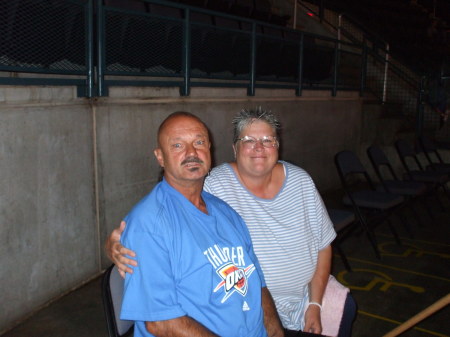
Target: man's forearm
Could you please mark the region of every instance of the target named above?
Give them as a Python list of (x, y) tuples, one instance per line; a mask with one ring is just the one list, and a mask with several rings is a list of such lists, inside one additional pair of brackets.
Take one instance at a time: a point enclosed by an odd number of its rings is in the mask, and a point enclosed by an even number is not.
[(284, 336), (284, 334), (281, 323), (278, 316), (275, 305), (270, 293), (265, 286), (262, 290), (262, 305), (264, 313), (264, 323), (267, 333), (269, 337), (280, 337)]
[(187, 316), (183, 316), (178, 318), (168, 320), (151, 322), (146, 322), (146, 327), (149, 332), (155, 336), (160, 337), (189, 337), (193, 336), (200, 337), (213, 337), (218, 335), (211, 332), (211, 331), (195, 320)]

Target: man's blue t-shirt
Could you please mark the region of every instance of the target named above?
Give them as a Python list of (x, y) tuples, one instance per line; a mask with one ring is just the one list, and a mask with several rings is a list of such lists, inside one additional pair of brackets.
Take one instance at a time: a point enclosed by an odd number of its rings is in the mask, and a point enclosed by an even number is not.
[(164, 180), (154, 188), (152, 192), (139, 202), (125, 218), (127, 225), (122, 237), (122, 244), (136, 252), (136, 258), (139, 267), (126, 276), (121, 318), (135, 321), (135, 336), (150, 336), (145, 327), (145, 322), (167, 320), (187, 315), (220, 336), (266, 336), (261, 305), (261, 289), (265, 284), (259, 264), (253, 250), (249, 233), (241, 217), (225, 202), (206, 192), (202, 192), (202, 197), (206, 204), (208, 215), (202, 212)]

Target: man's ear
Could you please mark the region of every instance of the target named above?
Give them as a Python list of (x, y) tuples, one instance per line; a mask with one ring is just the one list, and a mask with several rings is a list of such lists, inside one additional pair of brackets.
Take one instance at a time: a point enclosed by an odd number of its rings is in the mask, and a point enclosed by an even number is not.
[(160, 166), (160, 167), (164, 168), (164, 160), (162, 152), (160, 148), (158, 148), (154, 150), (154, 154)]
[(236, 147), (234, 143), (232, 146), (234, 154), (234, 158), (236, 159)]

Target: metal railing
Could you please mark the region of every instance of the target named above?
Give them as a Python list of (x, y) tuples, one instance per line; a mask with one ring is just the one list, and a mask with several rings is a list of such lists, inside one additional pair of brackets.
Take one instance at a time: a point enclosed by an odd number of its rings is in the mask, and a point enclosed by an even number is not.
[[(98, 12), (100, 16), (98, 31), (99, 50), (105, 51), (104, 55), (99, 55), (98, 63), (99, 67), (98, 76), (99, 95), (105, 95), (109, 85), (160, 85), (179, 86), (181, 95), (188, 95), (192, 86), (246, 87), (249, 95), (254, 95), (256, 88), (294, 88), (299, 96), (304, 88), (331, 90), (334, 94), (338, 89), (350, 89), (348, 85), (355, 82), (336, 78), (339, 71), (337, 40), (247, 19), (164, 1), (152, 0), (144, 0), (148, 7), (144, 10), (137, 8), (125, 10), (98, 4)], [(116, 76), (140, 76), (140, 80), (120, 79)], [(353, 48), (362, 57), (362, 47), (354, 44)], [(351, 89), (360, 89), (362, 84), (356, 83)], [(140, 34), (125, 33), (134, 31)]]
[[(305, 88), (317, 90), (329, 90), (335, 95), (338, 90), (363, 90), (364, 46), (248, 19), (161, 0), (122, 1), (123, 7), (118, 1), (70, 0), (60, 1), (40, 0), (32, 1), (0, 2), (0, 84), (11, 85), (76, 85), (80, 96), (92, 97), (107, 95), (109, 86), (179, 86), (181, 95), (188, 95), (192, 86), (246, 87), (249, 95), (254, 95), (257, 88), (293, 88), (299, 96)], [(351, 63), (354, 70), (349, 74), (345, 69)]]
[[(321, 22), (341, 41), (348, 41), (363, 44), (366, 50), (365, 75), (365, 93), (371, 95), (377, 99), (389, 109), (392, 114), (403, 117), (415, 131), (419, 135), (422, 131), (425, 105), (422, 99), (422, 77), (420, 76), (397, 60), (390, 52), (390, 45), (378, 36), (365, 29), (363, 25), (358, 22), (344, 13), (338, 13), (326, 8), (320, 10), (318, 5), (310, 2), (306, 2), (299, 1), (300, 6), (302, 6), (308, 11), (314, 13)], [(318, 13), (322, 13), (320, 18)]]
[(94, 33), (92, 22), (94, 15), (91, 1), (69, 0), (56, 2), (52, 1), (0, 1), (0, 72), (0, 84), (15, 85), (75, 85), (79, 87), (79, 96), (92, 96), (93, 83), (94, 81), (92, 39)]
[[(430, 79), (419, 76), (392, 56), (386, 43), (379, 37), (369, 32), (353, 19), (326, 9), (321, 10), (314, 4), (297, 1), (304, 10), (315, 13), (323, 25), (336, 34), (335, 39), (275, 25), (161, 0), (122, 1), (112, 0), (20, 0), (0, 2), (0, 85), (77, 85), (79, 96), (92, 97), (108, 95), (108, 88), (112, 86), (160, 86), (179, 87), (181, 95), (189, 95), (193, 86), (246, 88), (248, 95), (254, 95), (257, 88), (291, 88), (300, 96), (305, 89), (328, 90), (334, 95), (340, 90), (358, 90), (360, 94), (377, 98), (384, 104), (394, 106), (398, 113), (414, 123), (418, 134), (424, 129), (442, 129), (442, 123), (427, 99)], [(445, 137), (450, 137), (450, 130), (439, 132)]]
[[(391, 111), (395, 109), (399, 116), (404, 116), (405, 120), (415, 127), (416, 134), (426, 133), (436, 140), (449, 143), (450, 137), (450, 122), (443, 120), (434, 107), (433, 97), (438, 76), (434, 74), (420, 75), (390, 53), (390, 46), (381, 38), (365, 28), (358, 20), (345, 14), (325, 8), (320, 9), (326, 2), (311, 0), (306, 2), (298, 0), (298, 7), (303, 7), (305, 11), (314, 13), (324, 26), (336, 35), (337, 39), (364, 44), (367, 48), (367, 56), (366, 85), (365, 92), (373, 95), (384, 104), (391, 107)], [(450, 97), (450, 69), (442, 69), (442, 73), (439, 77), (447, 91), (447, 96)]]

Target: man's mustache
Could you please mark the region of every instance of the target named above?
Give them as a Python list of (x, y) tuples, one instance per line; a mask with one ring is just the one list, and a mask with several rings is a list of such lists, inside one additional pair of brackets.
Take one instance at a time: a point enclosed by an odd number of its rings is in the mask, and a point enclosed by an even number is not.
[(200, 159), (197, 157), (188, 157), (180, 163), (182, 164), (180, 165), (184, 165), (190, 163), (195, 163), (204, 164), (204, 162)]

